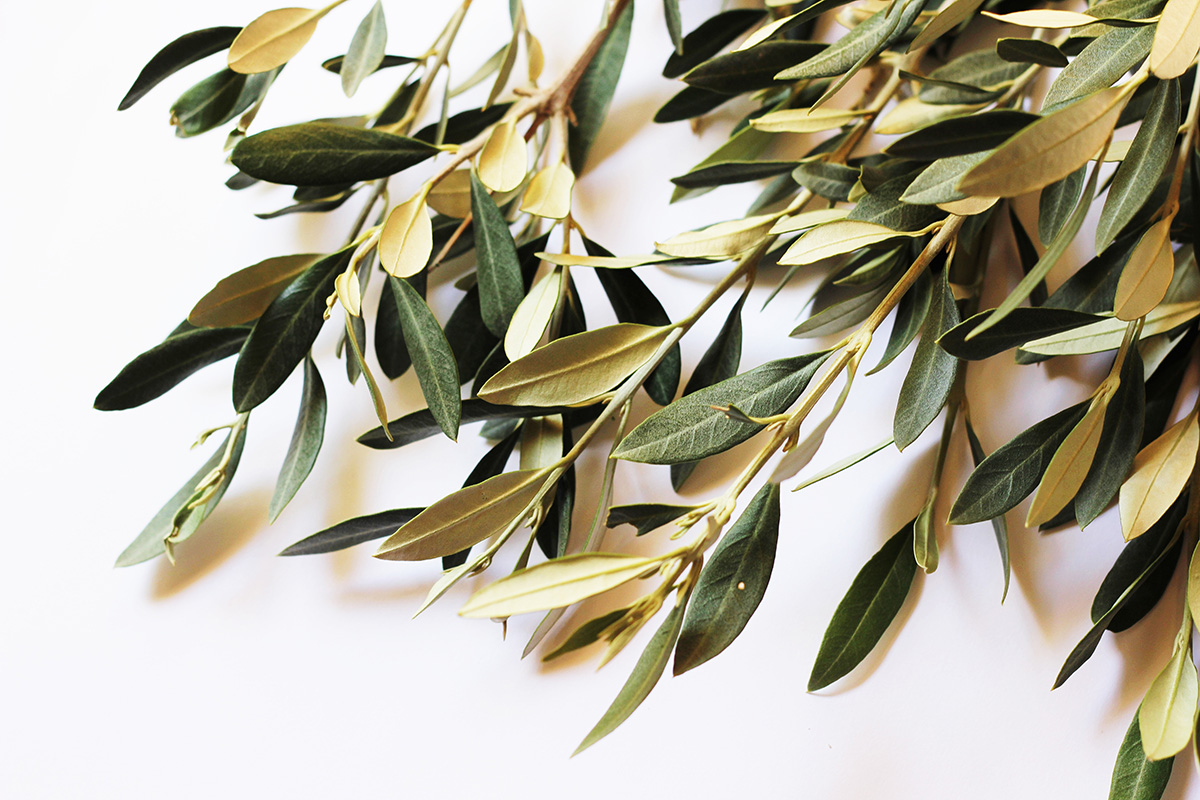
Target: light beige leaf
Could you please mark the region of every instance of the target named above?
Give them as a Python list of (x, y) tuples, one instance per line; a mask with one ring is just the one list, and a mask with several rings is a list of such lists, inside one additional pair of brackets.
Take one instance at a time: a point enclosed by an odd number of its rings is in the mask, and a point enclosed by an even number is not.
[(244, 27), (235, 39), (228, 52), (228, 67), (235, 72), (248, 74), (269, 71), (286, 63), (300, 51), (315, 32), (319, 20), (329, 9), (283, 8), (266, 12)]
[(223, 279), (198, 302), (188, 315), (188, 323), (200, 327), (222, 327), (239, 325), (256, 320), (295, 277), (324, 256), (317, 254), (298, 254), (270, 258), (238, 271)]
[[(1124, 161), (1134, 140), (1130, 139), (1123, 139), (1121, 140), (1114, 140), (1110, 145), (1104, 156), (1104, 163), (1114, 163)], [(1095, 160), (1097, 154), (1093, 154), (1090, 160)]]
[(750, 120), (750, 124), (753, 128), (770, 133), (813, 133), (839, 128), (854, 122), (867, 111), (823, 108), (801, 109), (788, 109), (772, 112)]
[(479, 393), (480, 398), (492, 403), (512, 405), (553, 406), (581, 403), (609, 391), (650, 359), (672, 328), (621, 323), (554, 340), (503, 368), (485, 383)]
[[(344, 308), (353, 316), (361, 316), (361, 289), (358, 277), (354, 272), (348, 270), (339, 274), (335, 279), (335, 291)], [(386, 418), (383, 423), (386, 425)]]
[(777, 219), (777, 215), (759, 215), (714, 224), (699, 230), (682, 233), (672, 237), (663, 242), (656, 242), (657, 249), (672, 256), (683, 257), (727, 257), (745, 251), (759, 242)]
[(478, 168), (478, 175), (481, 182), (494, 192), (503, 193), (516, 189), (525, 178), (527, 166), (527, 152), (525, 139), (516, 131), (514, 121), (508, 120), (497, 124), (489, 135), (479, 155)]
[(752, 33), (742, 44), (735, 48), (735, 52), (748, 49), (761, 42), (766, 40), (778, 29), (796, 17), (799, 13), (793, 13), (772, 22), (760, 28)]
[(1156, 223), (1143, 234), (1122, 271), (1117, 286), (1114, 306), (1116, 318), (1124, 320), (1133, 320), (1146, 315), (1162, 301), (1172, 280), (1174, 272), (1174, 262), (1169, 233), (1173, 217), (1169, 217)]
[(1079, 101), (1043, 117), (1011, 137), (987, 158), (964, 176), (958, 187), (960, 191), (973, 196), (1013, 197), (1044, 187), (1070, 174), (1083, 165), (1098, 152), (1113, 130), (1128, 95), (1128, 88), (1114, 87), (1091, 94)]
[(851, 252), (867, 246), (898, 237), (913, 237), (921, 234), (917, 232), (898, 232), (874, 223), (854, 220), (838, 220), (815, 228), (799, 237), (788, 249), (778, 262), (782, 265), (802, 265), (814, 263), (823, 259)]
[(553, 315), (561, 294), (563, 271), (556, 268), (545, 275), (532, 286), (528, 294), (517, 307), (510, 321), (504, 340), (505, 353), (510, 361), (515, 361), (533, 350), (541, 339)]
[(1183, 491), (1195, 465), (1200, 436), (1196, 413), (1193, 411), (1144, 448), (1135, 459), (1131, 474), (1122, 485), (1119, 494), (1119, 506), (1122, 531), (1127, 541), (1142, 535), (1160, 518)]
[(983, 212), (992, 207), (1000, 199), (997, 197), (978, 196), (935, 204), (938, 208), (949, 213), (961, 216), (972, 216)]
[(574, 174), (565, 163), (557, 162), (538, 171), (532, 178), (523, 198), (520, 211), (551, 219), (564, 219), (570, 211), (572, 190), (575, 180)]
[(382, 229), (379, 247), (380, 259), (384, 267), (391, 275), (402, 278), (410, 277), (420, 272), (425, 266), (432, 252), (433, 241), (431, 220), (428, 214), (425, 197), (419, 192), (416, 196), (397, 206), (391, 211)]
[[(1028, 352), (1049, 356), (1090, 354), (1118, 349), (1122, 341), (1127, 327), (1127, 322), (1112, 318), (1032, 341), (1021, 347)], [(1177, 303), (1163, 303), (1146, 315), (1141, 335), (1143, 339), (1166, 332), (1200, 315), (1200, 300)]]
[(547, 476), (547, 470), (528, 470), (504, 473), (457, 491), (431, 505), (399, 529), (382, 543), (374, 557), (389, 560), (421, 560), (451, 555), (503, 531), (512, 524), (537, 495)]
[(543, 417), (528, 418), (522, 425), (519, 463), (522, 470), (538, 469), (552, 466), (563, 457), (563, 419), (560, 413)]
[(841, 208), (832, 208), (830, 209), (818, 209), (804, 212), (791, 216), (779, 219), (768, 232), (771, 235), (775, 235), (797, 231), (813, 227), (837, 220), (844, 219), (849, 212), (849, 209)]
[(1092, 464), (1100, 440), (1108, 399), (1107, 395), (1094, 398), (1087, 412), (1066, 437), (1055, 452), (1041, 480), (1026, 519), (1026, 527), (1036, 527), (1051, 519), (1074, 498), (1082, 485)]
[(1032, 9), (1004, 14), (996, 14), (984, 11), (984, 15), (1005, 23), (1034, 28), (1059, 29), (1077, 27), (1095, 23), (1099, 20), (1086, 14), (1071, 11), (1052, 9)]
[(426, 202), (438, 213), (458, 219), (464, 219), (471, 214), (470, 181), (470, 169), (460, 169), (452, 172), (429, 191)]
[(1154, 761), (1172, 757), (1186, 746), (1192, 735), (1195, 725), (1199, 695), (1196, 669), (1191, 658), (1191, 647), (1185, 643), (1182, 647), (1177, 646), (1169, 662), (1151, 684), (1138, 711), (1138, 718), (1143, 748), (1148, 759)]
[(895, 135), (909, 133), (943, 119), (954, 118), (970, 114), (983, 108), (985, 104), (931, 104), (923, 103), (915, 96), (900, 101), (879, 119), (875, 127), (876, 134)]
[(933, 43), (937, 39), (971, 17), (977, 8), (983, 4), (984, 0), (956, 0), (941, 9), (938, 13), (913, 40), (908, 49), (908, 53)]
[(1176, 78), (1186, 72), (1195, 60), (1200, 46), (1200, 0), (1168, 0), (1162, 12), (1155, 34), (1149, 58), (1151, 72), (1160, 79)]
[(1187, 601), (1190, 612), (1194, 620), (1200, 619), (1200, 547), (1193, 552), (1189, 565), (1187, 584)]
[(674, 256), (659, 254), (653, 254), (609, 257), (580, 254), (565, 254), (542, 252), (537, 252), (536, 257), (550, 263), (562, 266), (582, 266), (599, 268), (622, 269), (674, 260)]
[(464, 617), (503, 617), (567, 606), (617, 587), (656, 569), (661, 560), (613, 553), (584, 553), (571, 555), (545, 562), (512, 574), (482, 588), (471, 597), (459, 612)]
[(536, 84), (543, 71), (545, 61), (543, 48), (538, 38), (526, 30), (524, 36), (526, 49), (528, 77), (530, 84)]

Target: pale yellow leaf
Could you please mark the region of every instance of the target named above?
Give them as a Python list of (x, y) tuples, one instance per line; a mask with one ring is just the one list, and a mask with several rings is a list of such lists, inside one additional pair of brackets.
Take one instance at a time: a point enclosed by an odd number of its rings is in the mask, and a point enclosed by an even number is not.
[(528, 418), (521, 426), (521, 438), (519, 464), (522, 470), (538, 469), (553, 466), (563, 456), (563, 420), (560, 414)]
[(941, 9), (938, 13), (913, 40), (908, 49), (909, 53), (933, 43), (938, 38), (956, 27), (970, 18), (977, 8), (983, 4), (984, 0), (956, 0)]
[(228, 66), (232, 71), (246, 74), (263, 72), (274, 69), (286, 63), (300, 51), (315, 32), (318, 20), (326, 13), (326, 9), (318, 10), (303, 8), (283, 8), (266, 12), (247, 25), (236, 37), (228, 52)]
[(824, 131), (842, 127), (855, 121), (867, 112), (859, 110), (816, 108), (808, 109), (788, 109), (772, 112), (750, 120), (750, 125), (756, 129), (772, 133), (808, 133)]
[(514, 121), (508, 120), (497, 124), (489, 135), (479, 155), (478, 168), (478, 175), (481, 182), (492, 191), (502, 193), (511, 191), (517, 188), (525, 178), (527, 163), (527, 149), (523, 136), (516, 131)]
[(849, 209), (841, 208), (832, 208), (830, 209), (818, 209), (804, 212), (791, 216), (779, 219), (768, 232), (771, 236), (806, 229), (844, 218), (849, 213)]
[(567, 606), (617, 587), (656, 569), (661, 562), (656, 558), (647, 558), (611, 553), (582, 553), (548, 561), (512, 574), (482, 588), (469, 599), (459, 613), (466, 617), (501, 617)]
[(529, 470), (504, 473), (457, 491), (428, 507), (385, 540), (374, 555), (378, 558), (389, 560), (421, 560), (451, 555), (503, 531), (515, 522), (540, 491), (547, 475), (546, 470)]
[(510, 361), (515, 361), (533, 350), (541, 339), (553, 315), (561, 294), (563, 273), (561, 269), (554, 269), (537, 281), (531, 288), (528, 294), (517, 307), (510, 321), (504, 340), (505, 353)]
[(699, 230), (682, 233), (656, 244), (657, 249), (672, 256), (683, 257), (726, 257), (735, 255), (752, 247), (764, 237), (776, 219), (777, 215), (758, 215), (714, 224)]
[(388, 273), (396, 277), (407, 278), (419, 273), (425, 266), (432, 252), (432, 223), (427, 211), (425, 196), (419, 194), (397, 206), (391, 211), (382, 229), (379, 247), (380, 260)]
[(798, 13), (793, 13), (772, 22), (760, 28), (752, 33), (739, 47), (735, 48), (735, 52), (748, 49), (761, 42), (766, 40), (778, 29), (798, 15)]
[(1181, 76), (1194, 63), (1200, 47), (1200, 0), (1167, 0), (1158, 23), (1149, 58), (1151, 72), (1161, 80)]
[(1190, 612), (1194, 620), (1200, 620), (1200, 547), (1193, 552), (1189, 565), (1187, 584), (1187, 601)]
[(980, 197), (971, 197), (935, 204), (938, 208), (949, 213), (961, 216), (972, 216), (980, 213), (992, 207), (1000, 198), (996, 197), (978, 196)]
[[(1102, 352), (1117, 349), (1121, 343), (1128, 325), (1125, 321), (1112, 318), (1032, 341), (1022, 346), (1023, 350), (1042, 355), (1078, 355)], [(1146, 315), (1141, 336), (1145, 338), (1166, 332), (1200, 315), (1200, 300), (1176, 303), (1163, 303)]]
[[(1105, 163), (1122, 162), (1127, 156), (1133, 140), (1132, 139), (1114, 140), (1105, 153), (1104, 158)], [(1090, 160), (1095, 160), (1097, 154), (1093, 154)]]
[(1144, 448), (1135, 459), (1132, 472), (1120, 488), (1119, 505), (1122, 531), (1127, 541), (1144, 534), (1166, 511), (1184, 489), (1195, 465), (1200, 436), (1196, 413), (1193, 411)]
[[(348, 270), (339, 274), (335, 279), (335, 291), (341, 303), (348, 313), (356, 317), (361, 315), (361, 290), (358, 278), (354, 272)], [(383, 423), (386, 425), (386, 418)]]
[(879, 119), (875, 127), (875, 133), (889, 135), (906, 134), (941, 120), (963, 116), (982, 109), (985, 104), (928, 104), (922, 102), (915, 96), (900, 101)]
[(898, 232), (874, 223), (854, 220), (838, 220), (815, 228), (799, 237), (788, 249), (778, 262), (782, 265), (802, 265), (814, 263), (823, 259), (847, 253), (897, 237), (913, 237), (921, 234), (914, 232)]
[(967, 173), (959, 183), (958, 190), (973, 196), (1013, 197), (1044, 187), (1070, 174), (1083, 165), (1097, 153), (1112, 132), (1128, 95), (1128, 88), (1114, 87), (1090, 95), (1079, 101), (1043, 117), (1011, 137), (987, 158)]
[(1195, 725), (1198, 700), (1200, 696), (1196, 669), (1191, 659), (1191, 647), (1186, 645), (1176, 648), (1169, 662), (1151, 684), (1138, 711), (1138, 720), (1142, 738), (1142, 744), (1147, 758), (1153, 761), (1171, 757), (1183, 749), (1191, 738)]
[(488, 380), (479, 392), (479, 398), (495, 404), (544, 406), (569, 405), (590, 400), (610, 390), (648, 361), (672, 329), (628, 323), (621, 323), (554, 340), (506, 366)]
[(1051, 519), (1074, 498), (1082, 485), (1092, 464), (1100, 440), (1107, 404), (1107, 396), (1094, 398), (1085, 415), (1070, 432), (1055, 452), (1037, 489), (1025, 523), (1027, 527), (1036, 527)]
[(546, 218), (563, 219), (570, 211), (572, 190), (575, 180), (575, 176), (568, 166), (560, 161), (538, 171), (531, 180), (522, 200), (521, 211)]
[(458, 219), (464, 219), (471, 214), (470, 179), (470, 169), (460, 169), (452, 172), (448, 175), (429, 191), (427, 199), (427, 204), (438, 213)]
[(270, 258), (238, 271), (223, 279), (198, 302), (188, 315), (188, 323), (200, 327), (222, 327), (239, 325), (258, 319), (270, 304), (287, 286), (293, 279), (322, 257), (318, 254), (298, 254)]
[(1098, 22), (1097, 18), (1081, 13), (1071, 11), (1052, 9), (1032, 9), (1004, 14), (995, 14), (991, 12), (983, 11), (984, 15), (1005, 23), (1034, 28), (1059, 29), (1077, 27)]
[(1174, 262), (1169, 233), (1173, 217), (1169, 217), (1156, 223), (1143, 234), (1122, 271), (1117, 286), (1114, 306), (1116, 318), (1124, 320), (1133, 320), (1146, 315), (1164, 299), (1174, 273)]
[(524, 38), (526, 49), (528, 73), (529, 83), (536, 84), (543, 71), (545, 62), (543, 49), (537, 37), (525, 30)]
[(611, 257), (580, 254), (565, 254), (542, 252), (537, 252), (536, 257), (553, 264), (564, 266), (582, 266), (600, 268), (622, 269), (674, 260), (674, 256), (659, 254), (653, 254), (626, 256), (615, 256)]

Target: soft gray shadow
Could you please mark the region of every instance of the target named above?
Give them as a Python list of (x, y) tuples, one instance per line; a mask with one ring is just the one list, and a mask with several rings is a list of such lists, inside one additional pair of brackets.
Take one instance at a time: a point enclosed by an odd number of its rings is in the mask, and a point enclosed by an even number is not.
[[(618, 151), (638, 135), (644, 132), (658, 110), (668, 98), (660, 95), (644, 95), (636, 98), (626, 98), (614, 104), (610, 109), (606, 119), (607, 124), (602, 126), (587, 158), (587, 166), (594, 166), (605, 160)], [(621, 120), (623, 124), (615, 124), (616, 120)], [(582, 175), (588, 174), (586, 167)]]
[(209, 518), (194, 535), (175, 548), (176, 564), (172, 564), (164, 558), (160, 558), (152, 589), (152, 597), (157, 600), (165, 599), (187, 588), (224, 563), (265, 526), (264, 515), (270, 499), (270, 494), (260, 490), (226, 497)]

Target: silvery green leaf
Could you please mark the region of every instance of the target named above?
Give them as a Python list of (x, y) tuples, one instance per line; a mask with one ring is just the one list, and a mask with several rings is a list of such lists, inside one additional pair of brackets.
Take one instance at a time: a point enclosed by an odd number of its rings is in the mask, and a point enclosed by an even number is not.
[(381, 0), (377, 1), (357, 28), (340, 68), (340, 73), (342, 88), (347, 97), (352, 97), (362, 80), (378, 69), (384, 59), (387, 40), (387, 27)]
[(304, 361), (304, 381), (300, 408), (290, 444), (269, 505), (268, 516), (273, 522), (290, 501), (311, 471), (323, 442), (327, 405), (325, 387), (315, 364), (310, 354)]
[(1075, 512), (1081, 528), (1085, 527), (1100, 515), (1114, 497), (1131, 468), (1143, 435), (1145, 412), (1145, 389), (1142, 360), (1136, 348), (1131, 348), (1127, 354), (1119, 375), (1120, 384), (1109, 402), (1099, 443), (1090, 470), (1075, 499)]
[(1160, 800), (1165, 792), (1172, 770), (1174, 757), (1150, 762), (1143, 749), (1138, 716), (1136, 712), (1120, 747), (1114, 767), (1110, 789), (1109, 800)]
[(1038, 234), (1042, 242), (1049, 243), (1060, 232), (1076, 207), (1084, 186), (1087, 169), (1086, 165), (1066, 177), (1047, 186), (1042, 190), (1039, 198), (1038, 219)]
[(663, 78), (677, 78), (714, 56), (748, 29), (764, 18), (765, 12), (759, 9), (732, 9), (714, 15), (682, 38), (682, 52), (673, 52), (664, 66)]
[(932, 302), (921, 329), (921, 337), (915, 352), (912, 363), (901, 387), (893, 424), (893, 434), (898, 449), (902, 450), (914, 441), (937, 416), (945, 404), (957, 375), (959, 360), (938, 345), (939, 337), (960, 322), (957, 307), (949, 284), (947, 270), (944, 271), (932, 293)]
[(631, 33), (634, 4), (630, 3), (624, 9), (607, 34), (602, 44), (581, 78), (571, 99), (571, 110), (577, 123), (569, 131), (568, 146), (570, 165), (576, 175), (582, 174), (586, 166), (587, 156), (598, 135), (612, 100), (623, 67)]
[(1112, 27), (1091, 42), (1059, 74), (1051, 86), (1043, 103), (1043, 112), (1048, 113), (1084, 95), (1110, 87), (1147, 56), (1153, 43), (1156, 25), (1145, 25), (1130, 27)]

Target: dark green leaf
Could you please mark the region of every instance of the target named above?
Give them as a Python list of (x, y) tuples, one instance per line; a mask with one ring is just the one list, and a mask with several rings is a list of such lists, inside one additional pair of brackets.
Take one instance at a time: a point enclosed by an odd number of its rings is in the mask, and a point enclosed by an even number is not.
[(913, 582), (917, 566), (913, 553), (913, 521), (888, 540), (857, 574), (845, 596), (839, 604), (824, 635), (807, 687), (810, 692), (824, 688), (847, 674), (870, 653), (901, 609)]
[[(377, 128), (397, 123), (408, 114), (420, 88), (421, 82), (419, 79), (408, 82), (396, 91), (376, 117), (371, 126)], [(424, 129), (412, 138), (415, 138), (433, 144), (436, 140), (432, 137), (427, 138), (420, 135)]]
[(663, 0), (664, 14), (667, 28), (677, 56), (683, 54), (683, 40), (682, 23), (679, 6), (679, 0)]
[[(1160, 600), (1175, 571), (1183, 541), (1174, 535), (1186, 511), (1187, 494), (1179, 497), (1158, 522), (1144, 534), (1127, 543), (1099, 587), (1091, 608), (1091, 619), (1094, 624), (1132, 587), (1119, 612), (1110, 619), (1107, 630), (1116, 633), (1126, 630), (1143, 618)], [(1159, 559), (1167, 550), (1166, 558)], [(1139, 581), (1144, 572), (1147, 577)]]
[(1014, 110), (1000, 109), (972, 115), (955, 117), (930, 124), (889, 144), (885, 149), (886, 153), (895, 157), (919, 160), (933, 160), (983, 151), (997, 147), (1012, 135), (1037, 119), (1037, 115)]
[(823, 161), (812, 161), (800, 165), (792, 173), (793, 179), (800, 185), (808, 189), (818, 196), (837, 201), (848, 201), (851, 192), (861, 173), (855, 168)]
[(629, 678), (610, 707), (597, 724), (588, 734), (576, 750), (575, 754), (581, 752), (609, 734), (630, 716), (649, 694), (662, 675), (680, 633), (683, 617), (683, 608), (677, 605), (672, 607), (662, 625), (648, 643)]
[[(682, 394), (687, 395), (736, 375), (739, 368), (742, 344), (742, 327), (741, 316), (746, 296), (744, 292), (734, 304), (722, 327), (697, 364)], [(673, 488), (678, 492), (696, 467), (695, 462), (682, 462), (670, 466), (670, 475)]]
[(780, 486), (770, 481), (758, 491), (738, 520), (722, 538), (700, 575), (684, 623), (675, 654), (673, 674), (679, 675), (711, 659), (727, 648), (742, 631), (764, 596), (772, 572), (778, 539), (780, 518)]
[(1190, 355), (1197, 337), (1194, 327), (1177, 343), (1145, 382), (1146, 405), (1144, 430), (1139, 449), (1143, 448), (1165, 431), (1175, 405), (1178, 392), (1191, 359)]
[(334, 210), (341, 207), (355, 192), (351, 190), (329, 199), (303, 202), (294, 204), (270, 212), (254, 213), (258, 219), (272, 219), (297, 213), (322, 213)]
[(824, 308), (804, 321), (790, 332), (789, 336), (793, 338), (813, 338), (840, 332), (867, 319), (891, 288), (889, 281), (859, 293), (847, 299)]
[[(397, 301), (390, 281), (384, 281), (375, 320), (375, 352), (383, 372), (389, 379), (394, 380), (406, 372), (411, 365), (411, 358), (406, 345), (397, 306)], [(424, 298), (427, 272), (423, 271), (408, 279), (409, 285)]]
[(311, 122), (272, 129), (247, 137), (235, 147), (231, 157), (233, 164), (247, 174), (275, 183), (308, 186), (372, 180), (387, 177), (422, 162), (437, 153), (437, 149), (419, 140), (378, 131), (320, 122)]
[(1045, 187), (1039, 197), (1038, 222), (1038, 232), (1040, 240), (1045, 243), (1052, 241), (1068, 221), (1080, 198), (1086, 180), (1087, 164), (1066, 177)]
[(735, 405), (746, 414), (759, 417), (782, 413), (798, 398), (829, 353), (819, 352), (774, 361), (681, 398), (647, 418), (624, 438), (614, 453), (615, 457), (647, 463), (668, 464), (698, 460), (726, 450), (748, 439), (761, 429), (759, 425), (738, 421), (713, 408)]
[(1025, 64), (1037, 64), (1042, 66), (1059, 68), (1067, 66), (1069, 62), (1065, 54), (1057, 47), (1051, 43), (1036, 39), (1018, 38), (1006, 38), (998, 39), (996, 46), (997, 55), (1002, 59), (1009, 62)]
[(636, 529), (636, 535), (641, 536), (659, 528), (681, 517), (698, 507), (650, 503), (643, 503), (610, 507), (605, 527), (612, 528), (624, 524), (633, 525)]
[[(492, 104), (486, 109), (480, 108), (472, 109), (450, 116), (447, 120), (442, 141), (447, 144), (461, 144), (473, 138), (501, 119), (513, 103)], [(414, 133), (414, 138), (431, 143), (436, 140), (438, 123), (433, 123)]]
[(167, 77), (197, 61), (228, 48), (242, 28), (225, 26), (208, 28), (185, 34), (164, 47), (144, 67), (119, 105), (117, 110), (126, 110)]
[(1181, 113), (1179, 80), (1173, 79), (1159, 83), (1152, 96), (1150, 105), (1126, 156), (1115, 172), (1096, 229), (1096, 252), (1104, 252), (1150, 197), (1169, 163), (1176, 139)]
[(925, 0), (903, 0), (877, 12), (841, 36), (820, 53), (778, 73), (779, 79), (796, 80), (841, 76), (833, 88), (850, 77), (869, 60), (905, 32), (915, 20), (925, 4)]
[(285, 556), (320, 554), (333, 552), (366, 542), (380, 539), (389, 536), (421, 512), (424, 508), (404, 508), (386, 511), (350, 519), (316, 533), (286, 548), (278, 555)]
[(1101, 437), (1088, 474), (1075, 499), (1075, 512), (1081, 528), (1091, 523), (1108, 505), (1129, 473), (1142, 440), (1145, 416), (1145, 391), (1143, 362), (1136, 348), (1131, 348), (1127, 354), (1120, 373), (1120, 384), (1110, 401), (1106, 410)]
[(727, 162), (697, 169), (684, 175), (670, 179), (675, 185), (687, 189), (726, 185), (748, 182), (790, 172), (798, 165), (791, 161), (748, 161), (744, 162)]
[(1043, 102), (1043, 113), (1049, 113), (1083, 96), (1109, 87), (1145, 58), (1149, 52), (1155, 35), (1156, 25), (1129, 27), (1112, 27), (1088, 44), (1055, 79)]
[(461, 416), (461, 402), (460, 383), (454, 355), (438, 322), (420, 294), (403, 279), (389, 276), (393, 297), (403, 333), (404, 340), (430, 411), (441, 428), (450, 439), (456, 440)]
[(1100, 317), (1066, 309), (1045, 307), (1017, 307), (999, 323), (972, 338), (967, 339), (968, 335), (991, 315), (991, 310), (981, 312), (967, 319), (942, 335), (938, 342), (944, 350), (954, 356), (968, 360), (978, 360), (985, 359), (1021, 345), (1029, 341), (1099, 321)]
[[(1001, 563), (1004, 579), (1002, 598), (1002, 604), (1006, 598), (1010, 583), (1011, 572), (1008, 531), (1005, 517), (1002, 513), (991, 520), (1001, 559)], [(964, 421), (973, 463), (976, 468), (987, 457), (970, 421), (969, 415), (964, 415)]]
[(691, 119), (708, 113), (731, 99), (729, 95), (710, 91), (696, 87), (686, 86), (669, 99), (656, 113), (652, 121), (661, 124)]
[(247, 326), (220, 328), (197, 328), (185, 322), (161, 343), (132, 359), (95, 398), (94, 408), (104, 411), (119, 410), (136, 407), (160, 396), (200, 369), (234, 354), (241, 348), (251, 329)]
[(570, 164), (576, 175), (582, 174), (585, 169), (588, 155), (599, 133), (614, 95), (624, 62), (632, 28), (633, 3), (629, 3), (613, 23), (599, 49), (584, 73), (571, 100), (571, 109), (577, 124), (569, 131), (568, 148)]
[(322, 446), (327, 410), (327, 400), (324, 385), (313, 359), (309, 355), (304, 362), (304, 382), (299, 412), (290, 443), (269, 505), (268, 518), (273, 522), (290, 501), (310, 473)]
[[(377, 72), (383, 69), (413, 63), (417, 60), (411, 57), (396, 55), (385, 55), (375, 70)], [(324, 69), (335, 74), (340, 74), (345, 55), (340, 55), (325, 60), (321, 65)]]
[(1120, 747), (1114, 767), (1110, 789), (1109, 800), (1160, 800), (1164, 793), (1172, 771), (1174, 757), (1156, 761), (1148, 760), (1143, 749), (1138, 713), (1135, 713)]
[[(861, 197), (846, 219), (875, 223), (899, 231), (918, 231), (944, 217), (946, 213), (930, 205), (912, 204), (899, 200), (917, 175), (918, 170), (885, 180), (872, 188)], [(868, 172), (864, 170), (864, 185)]]
[[(432, 436), (441, 430), (429, 409), (423, 409), (388, 422), (388, 428), (393, 438), (389, 441), (380, 425), (358, 437), (358, 442), (374, 449), (394, 449)], [(493, 405), (477, 398), (470, 398), (462, 402), (460, 424), (497, 420), (522, 419), (571, 411), (564, 407), (538, 407)]]
[(691, 86), (725, 94), (732, 95), (784, 85), (775, 78), (779, 72), (814, 57), (826, 49), (826, 45), (818, 42), (796, 41), (767, 41), (749, 48), (717, 56), (699, 65), (684, 76), (684, 80)]
[(1003, 60), (993, 49), (984, 48), (967, 53), (934, 70), (928, 77), (934, 81), (962, 84), (976, 89), (959, 89), (931, 82), (923, 85), (918, 94), (922, 102), (933, 104), (983, 103), (1003, 93), (1004, 88), (1024, 72), (1026, 68), (1023, 64), (1016, 64)]
[(950, 524), (959, 525), (990, 520), (1007, 512), (1018, 504), (1035, 489), (1055, 451), (1086, 411), (1088, 402), (1081, 402), (1037, 423), (988, 456), (970, 475), (952, 507), (949, 520)]
[(878, 364), (866, 374), (874, 374), (887, 366), (907, 348), (915, 338), (923, 324), (932, 302), (932, 283), (927, 269), (918, 278), (910, 290), (905, 293), (897, 305), (896, 312), (885, 351)]
[(466, 293), (445, 324), (444, 333), (453, 350), (460, 379), (465, 382), (475, 376), (489, 354), (499, 345), (499, 341), (486, 327), (482, 321), (478, 286), (474, 286)]
[(599, 640), (600, 634), (628, 612), (630, 608), (619, 608), (585, 623), (578, 628), (555, 650), (543, 657), (543, 661), (549, 661), (592, 644)]
[(334, 280), (349, 264), (354, 249), (348, 248), (322, 259), (299, 276), (272, 303), (258, 320), (242, 348), (235, 367), (233, 381), (233, 397), (237, 411), (247, 411), (257, 406), (277, 390), (310, 350), (322, 326), (327, 299), (333, 291)]
[(169, 535), (174, 545), (189, 538), (215, 509), (227, 490), (239, 464), (245, 441), (245, 433), (243, 429), (237, 436), (229, 461), (224, 468), (225, 476), (211, 496), (201, 505), (190, 510), (186, 508), (197, 499), (195, 487), (213, 471), (221, 461), (228, 445), (228, 436), (207, 461), (160, 510), (139, 535), (118, 557), (115, 566), (124, 567), (144, 562), (167, 552), (164, 542)]
[(247, 75), (223, 69), (191, 87), (175, 101), (171, 109), (171, 123), (176, 127), (176, 135), (183, 138), (198, 135), (228, 123), (256, 102), (266, 93), (279, 70)]
[(943, 270), (942, 276), (933, 292), (931, 305), (921, 329), (921, 338), (915, 351), (912, 363), (902, 385), (894, 418), (894, 439), (898, 449), (902, 450), (914, 441), (937, 416), (946, 403), (958, 371), (958, 359), (938, 346), (938, 338), (957, 324), (959, 320), (957, 308), (948, 280), (947, 271)]
[(478, 258), (478, 278), (482, 318), (488, 330), (498, 337), (502, 337), (515, 310), (526, 294), (515, 243), (505, 219), (487, 190), (472, 170), (471, 177), (471, 201)]
[(713, 56), (766, 16), (764, 11), (757, 9), (735, 9), (716, 14), (682, 38), (682, 52), (673, 53), (668, 59), (663, 70), (663, 78), (677, 78)]

